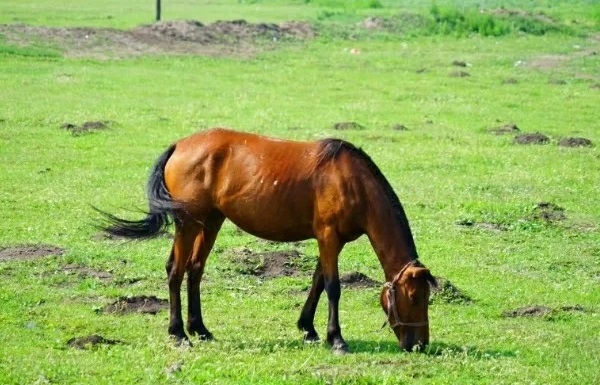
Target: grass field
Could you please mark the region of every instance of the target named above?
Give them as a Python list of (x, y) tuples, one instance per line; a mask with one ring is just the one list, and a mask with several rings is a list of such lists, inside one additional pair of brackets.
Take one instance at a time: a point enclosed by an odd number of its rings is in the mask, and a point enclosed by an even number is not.
[[(445, 14), (464, 22), (459, 28), (488, 25), (483, 10), (494, 10), (491, 23), (515, 26), (553, 26), (542, 34), (510, 30), (497, 37), (447, 27), (434, 29), (431, 3), (382, 1), (163, 1), (163, 19), (230, 20), (277, 23), (298, 19), (314, 27), (318, 36), (281, 41), (243, 40), (243, 50), (223, 43), (206, 55), (121, 50), (111, 57), (112, 40), (91, 47), (75, 40), (47, 40), (17, 31), (15, 22), (40, 27), (130, 28), (153, 22), (153, 1), (75, 1), (61, 7), (54, 1), (7, 0), (0, 8), (0, 65), (0, 375), (0, 384), (123, 384), (136, 383), (199, 384), (591, 384), (600, 383), (600, 151), (600, 9), (595, 1), (500, 1), (436, 2)], [(363, 148), (379, 166), (400, 197), (409, 218), (422, 262), (466, 297), (437, 294), (430, 308), (431, 344), (426, 353), (400, 353), (393, 333), (379, 328), (385, 317), (378, 304), (380, 286), (343, 289), (340, 308), (343, 332), (353, 354), (336, 357), (326, 345), (305, 345), (295, 324), (306, 295), (317, 253), (315, 241), (278, 245), (253, 238), (226, 221), (210, 259), (202, 286), (205, 321), (217, 340), (178, 348), (167, 337), (168, 312), (119, 315), (102, 310), (119, 298), (145, 295), (168, 298), (164, 265), (171, 246), (167, 237), (139, 243), (104, 239), (95, 227), (93, 205), (133, 219), (145, 208), (145, 184), (151, 165), (172, 141), (214, 125), (300, 140), (341, 137)], [(298, 251), (294, 275), (272, 278), (246, 274), (239, 255), (253, 256)], [(381, 283), (384, 275), (365, 236), (345, 248), (340, 259), (340, 273), (359, 272)], [(94, 335), (120, 342), (76, 348), (67, 345), (71, 339)], [(515, 135), (538, 132), (550, 138), (546, 144), (516, 145)], [(316, 329), (325, 336), (327, 307), (324, 299), (317, 312)], [(590, 139), (592, 146), (568, 147), (558, 144), (569, 136)], [(496, 136), (489, 129), (514, 123), (521, 131)], [(362, 129), (334, 130), (336, 122), (358, 122)], [(530, 315), (511, 317), (504, 313), (530, 306)], [(76, 129), (86, 122), (101, 122), (105, 129)], [(367, 17), (382, 23), (371, 30), (360, 25)], [(418, 21), (406, 26), (397, 20)]]

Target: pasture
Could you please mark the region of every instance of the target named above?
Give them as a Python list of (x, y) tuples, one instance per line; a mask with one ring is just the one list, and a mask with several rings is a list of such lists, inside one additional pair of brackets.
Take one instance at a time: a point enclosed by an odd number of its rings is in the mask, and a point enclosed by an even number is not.
[[(153, 2), (104, 0), (97, 2), (78, 0), (61, 7), (55, 1), (7, 0), (0, 4), (0, 371), (1, 384), (193, 383), (228, 384), (592, 384), (600, 382), (600, 53), (600, 8), (593, 0), (481, 1), (452, 2), (392, 1), (281, 0), (163, 1), (163, 23), (152, 28)], [(393, 332), (380, 328), (385, 316), (378, 303), (384, 274), (365, 236), (346, 246), (339, 259), (343, 282), (339, 317), (351, 354), (334, 356), (326, 344), (304, 344), (295, 324), (308, 290), (317, 255), (316, 242), (274, 243), (254, 238), (225, 221), (209, 260), (202, 285), (203, 317), (216, 340), (178, 347), (167, 336), (168, 315), (165, 264), (172, 244), (168, 235), (140, 243), (107, 238), (93, 225), (98, 217), (90, 205), (136, 220), (145, 208), (145, 183), (154, 160), (176, 139), (216, 125), (295, 140), (337, 137), (350, 141), (370, 155), (393, 186), (407, 212), (421, 260), (442, 283), (430, 306), (431, 343), (424, 353), (399, 352)], [(323, 338), (326, 326), (327, 301), (322, 297), (314, 324)]]

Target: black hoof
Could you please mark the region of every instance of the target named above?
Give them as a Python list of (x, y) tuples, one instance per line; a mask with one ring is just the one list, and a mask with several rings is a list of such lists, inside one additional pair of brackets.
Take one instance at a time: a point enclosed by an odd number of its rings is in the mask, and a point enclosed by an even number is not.
[(332, 352), (336, 355), (344, 355), (349, 353), (349, 350), (347, 344), (343, 343), (337, 343), (332, 346)]
[(318, 335), (319, 334), (306, 332), (304, 336), (304, 342), (308, 344), (318, 343), (321, 341)]
[(172, 334), (171, 336), (170, 334), (170, 338), (174, 340), (175, 346), (188, 347), (192, 347), (193, 345), (189, 339), (186, 334), (180, 335), (176, 335)]
[(213, 334), (207, 331), (203, 333), (197, 333), (198, 337), (200, 341), (213, 341), (214, 339)]

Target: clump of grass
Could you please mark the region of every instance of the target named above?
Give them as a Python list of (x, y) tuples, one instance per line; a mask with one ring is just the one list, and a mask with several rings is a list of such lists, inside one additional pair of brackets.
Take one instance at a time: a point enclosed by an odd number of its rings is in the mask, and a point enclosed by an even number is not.
[(482, 11), (473, 9), (461, 10), (459, 8), (446, 6), (442, 7), (435, 4), (429, 9), (429, 22), (425, 31), (432, 34), (463, 36), (473, 34), (478, 34), (484, 36), (501, 36), (521, 33), (535, 35), (543, 35), (552, 32), (558, 32), (572, 34), (572, 30), (566, 26), (560, 24), (543, 14), (534, 14), (521, 11), (501, 9), (493, 11)]

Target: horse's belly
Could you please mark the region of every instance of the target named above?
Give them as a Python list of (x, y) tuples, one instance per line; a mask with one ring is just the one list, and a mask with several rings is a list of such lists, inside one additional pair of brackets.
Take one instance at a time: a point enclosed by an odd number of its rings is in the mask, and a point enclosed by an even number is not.
[(279, 205), (271, 200), (267, 201), (253, 200), (243, 200), (223, 205), (220, 209), (224, 215), (241, 229), (255, 236), (265, 239), (285, 242), (302, 240), (314, 237), (312, 225), (312, 211), (308, 208), (299, 207), (292, 202), (287, 205)]

